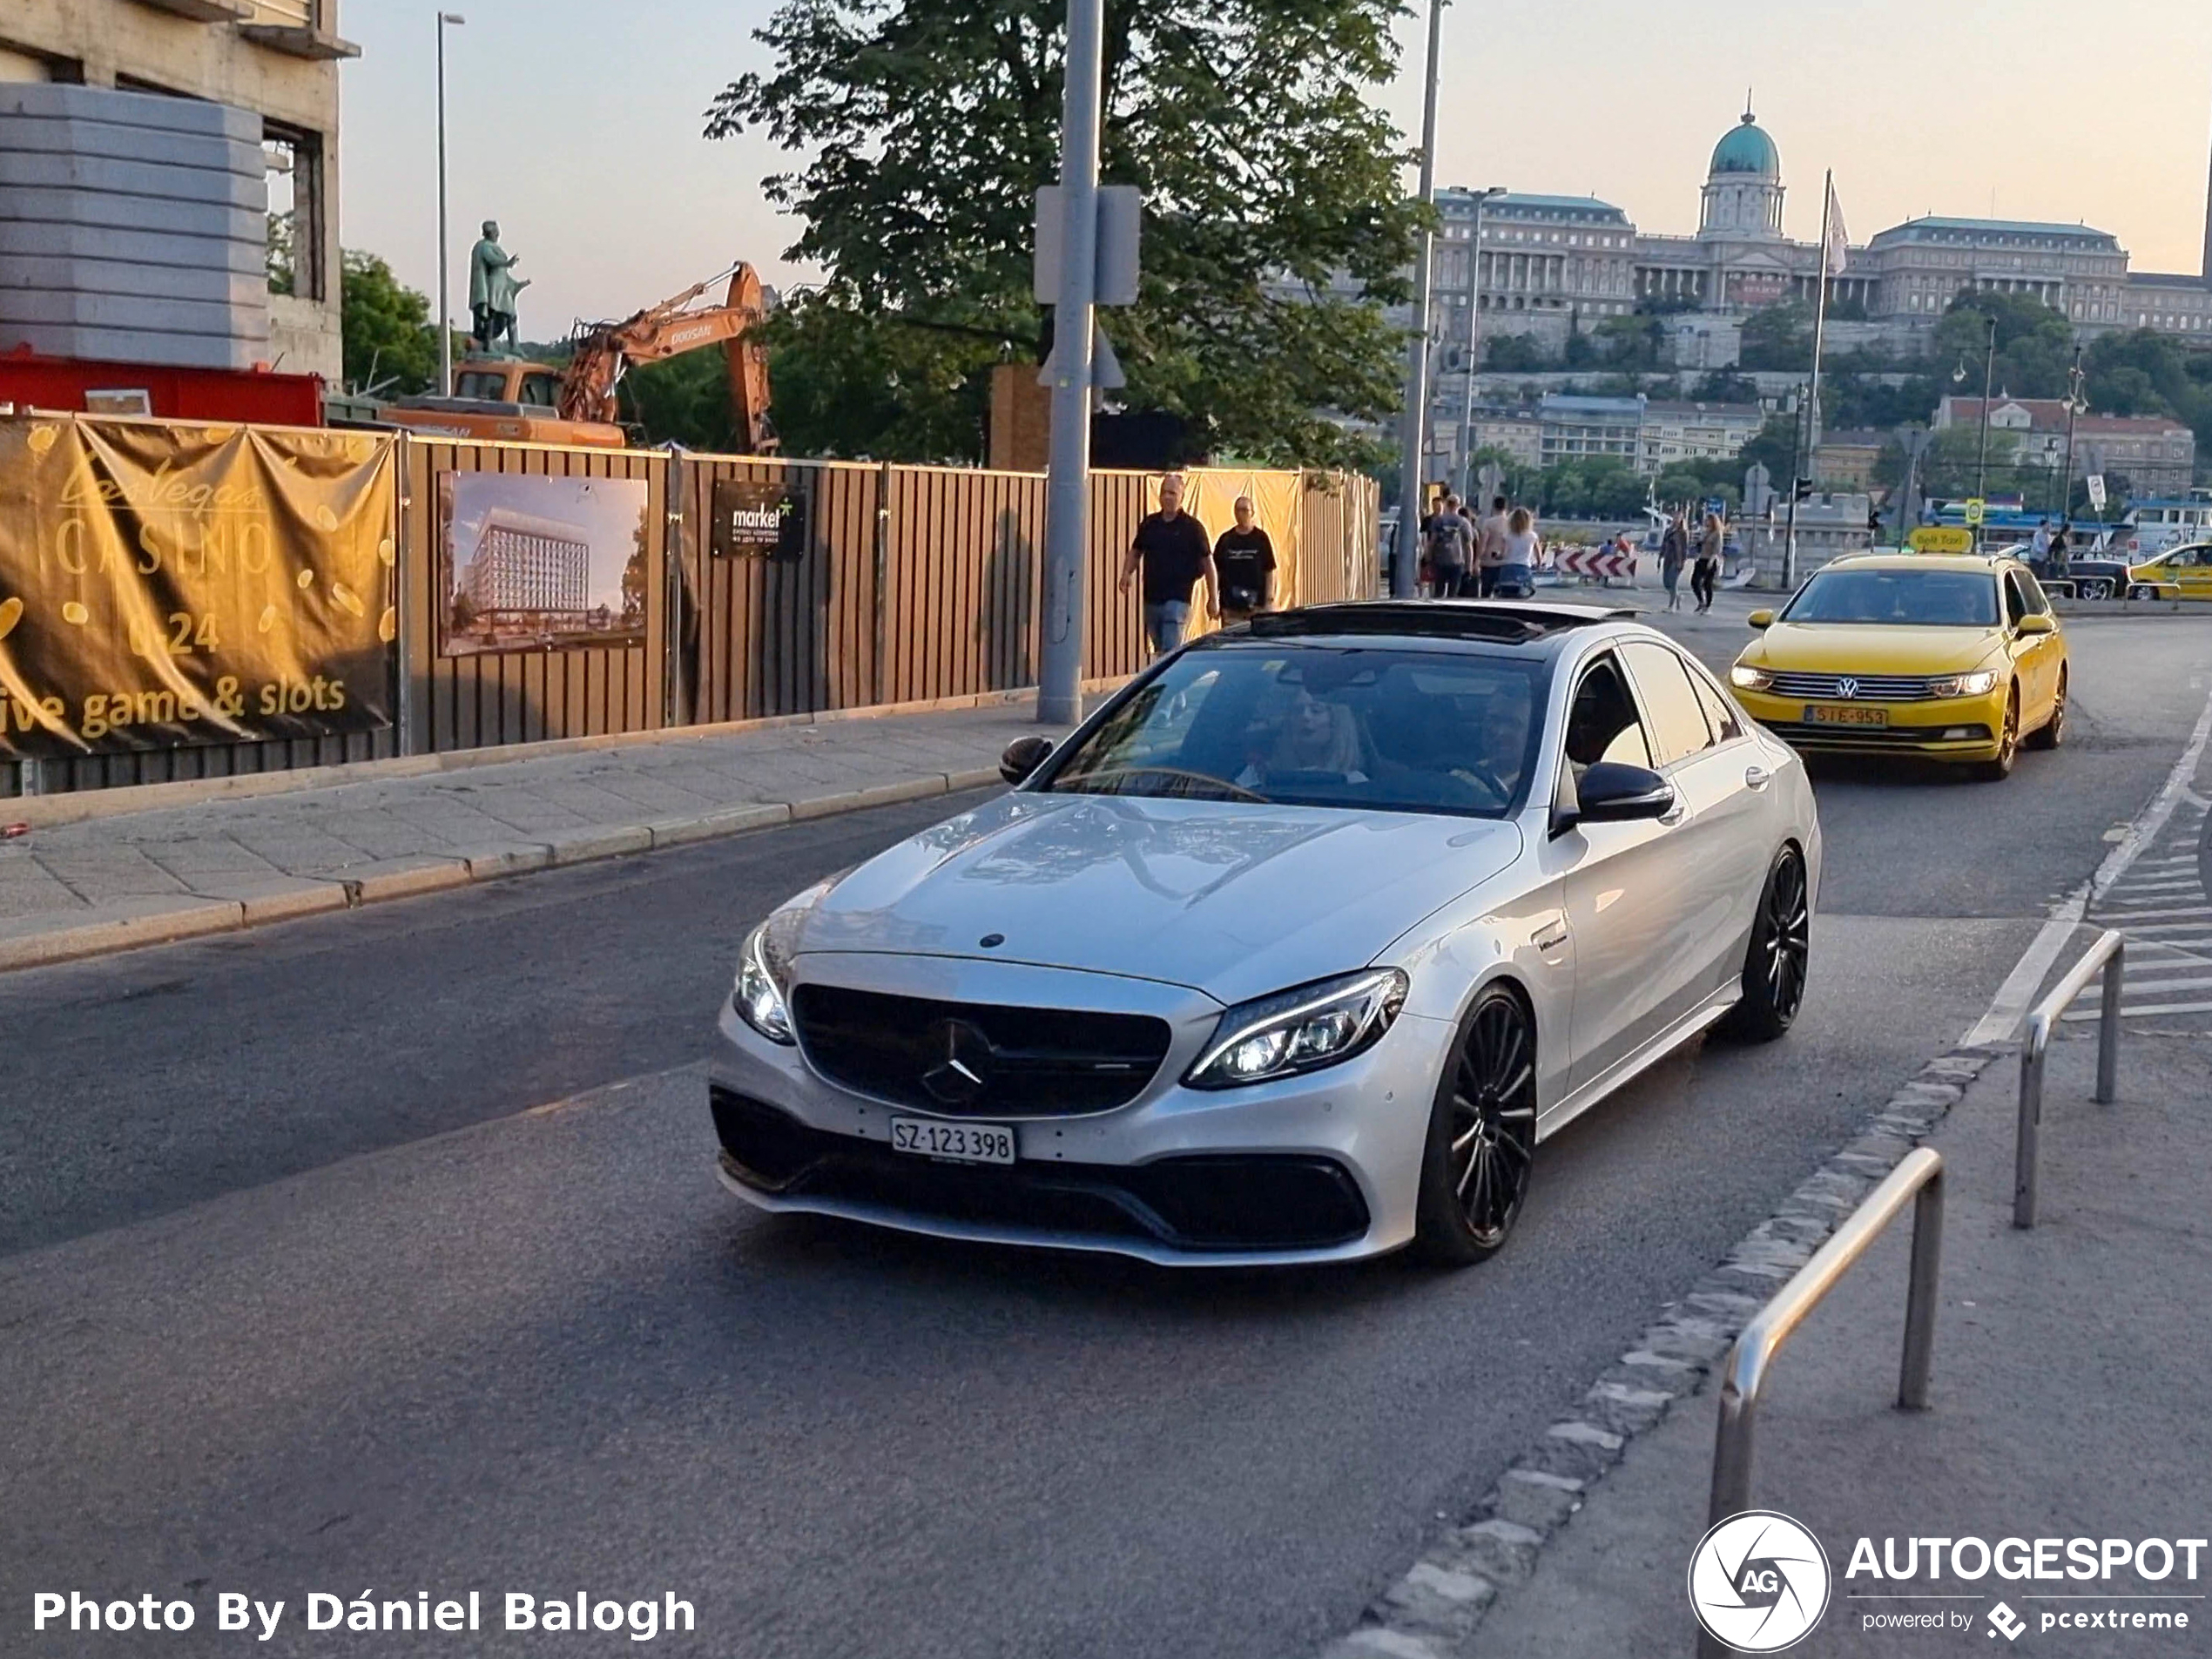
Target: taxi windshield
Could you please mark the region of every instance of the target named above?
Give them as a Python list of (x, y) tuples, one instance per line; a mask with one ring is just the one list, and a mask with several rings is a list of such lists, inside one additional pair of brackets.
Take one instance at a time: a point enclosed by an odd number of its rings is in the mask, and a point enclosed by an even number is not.
[(1781, 621), (1800, 624), (1853, 624), (1994, 627), (1998, 620), (1997, 582), (1992, 573), (1958, 570), (1831, 569), (1814, 575), (1784, 611)]

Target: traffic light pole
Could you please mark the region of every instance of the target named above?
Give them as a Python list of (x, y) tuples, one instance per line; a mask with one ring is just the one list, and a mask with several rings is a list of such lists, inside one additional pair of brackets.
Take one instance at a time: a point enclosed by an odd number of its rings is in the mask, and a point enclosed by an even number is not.
[(1082, 652), (1085, 629), (1089, 441), (1094, 362), (1103, 0), (1069, 0), (1069, 33), (1062, 163), (1062, 263), (1054, 334), (1055, 370), (1050, 387), (1050, 423), (1045, 559), (1045, 595), (1036, 718), (1041, 724), (1071, 725), (1081, 719)]

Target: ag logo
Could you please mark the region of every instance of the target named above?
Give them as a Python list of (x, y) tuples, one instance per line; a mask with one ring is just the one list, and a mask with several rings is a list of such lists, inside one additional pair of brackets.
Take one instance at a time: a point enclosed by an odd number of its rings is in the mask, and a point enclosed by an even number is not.
[(1703, 1629), (1723, 1644), (1741, 1653), (1773, 1653), (1794, 1645), (1812, 1629), (1825, 1610), (1831, 1590), (1831, 1568), (1821, 1546), (1811, 1533), (1794, 1520), (1774, 1512), (1750, 1511), (1731, 1517), (1710, 1529), (1693, 1553), (1688, 1580), (1689, 1599)]

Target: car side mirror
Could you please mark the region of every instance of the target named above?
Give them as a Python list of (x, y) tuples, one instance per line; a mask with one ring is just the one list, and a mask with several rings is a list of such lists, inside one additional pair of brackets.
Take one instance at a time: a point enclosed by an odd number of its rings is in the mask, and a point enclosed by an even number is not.
[(1746, 619), (1748, 626), (1755, 630), (1764, 630), (1771, 625), (1775, 618), (1774, 612), (1769, 609), (1760, 609), (1750, 613)]
[(1001, 776), (1009, 786), (1019, 786), (1034, 773), (1050, 755), (1055, 746), (1052, 740), (1042, 736), (1032, 735), (1016, 738), (1003, 750), (1000, 765)]
[(1677, 798), (1673, 786), (1654, 771), (1622, 763), (1601, 762), (1588, 766), (1576, 784), (1579, 822), (1614, 822), (1659, 819), (1674, 809)]
[(2021, 636), (2034, 636), (2047, 635), (2055, 631), (2055, 625), (2051, 617), (2042, 614), (2027, 614), (2019, 621), (2017, 631)]

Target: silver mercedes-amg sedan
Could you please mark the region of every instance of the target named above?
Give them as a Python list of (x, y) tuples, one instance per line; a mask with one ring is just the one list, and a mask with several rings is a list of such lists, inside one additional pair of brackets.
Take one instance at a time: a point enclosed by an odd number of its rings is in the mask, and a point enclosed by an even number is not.
[(1793, 752), (1747, 719), (1704, 667), (1626, 610), (1527, 602), (1338, 604), (1258, 617), (1161, 659), (1062, 741), (1017, 739), (1002, 763), (1012, 789), (792, 898), (745, 939), (710, 1069), (721, 1179), (762, 1209), (827, 1213), (931, 1234), (1124, 1253), (1162, 1264), (1290, 1263), (1359, 1258), (1412, 1244), (1447, 1264), (1476, 1262), (1505, 1244), (1528, 1195), (1541, 1141), (1675, 1048), (1718, 1023), (1757, 1041), (1786, 1032), (1803, 998), (1823, 847), (1811, 787)]

